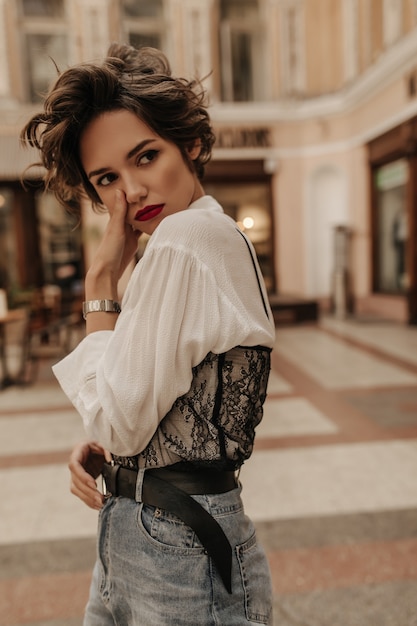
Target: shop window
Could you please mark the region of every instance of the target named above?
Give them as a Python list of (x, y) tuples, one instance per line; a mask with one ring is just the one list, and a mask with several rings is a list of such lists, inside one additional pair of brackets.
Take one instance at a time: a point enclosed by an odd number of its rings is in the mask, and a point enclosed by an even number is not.
[(165, 42), (164, 7), (162, 0), (130, 0), (123, 0), (122, 4), (123, 18), (123, 26), (125, 34), (125, 39), (132, 45), (137, 48), (148, 46), (164, 50)]
[(39, 192), (36, 198), (37, 215), (43, 271), (43, 283), (58, 286), (64, 295), (70, 296), (78, 293), (82, 287), (83, 272), (81, 230), (77, 224), (77, 220), (62, 208), (51, 193)]
[(375, 281), (376, 291), (390, 293), (405, 293), (409, 285), (409, 274), (407, 261), (408, 227), (406, 194), (409, 177), (409, 167), (406, 159), (399, 159), (376, 169), (374, 177), (374, 183), (376, 194), (376, 209), (374, 234), (376, 247)]
[(21, 0), (23, 56), (25, 68), (27, 99), (32, 102), (40, 101), (52, 82), (56, 77), (56, 67), (61, 68), (66, 66), (68, 61), (68, 52), (67, 27), (65, 17), (65, 9), (64, 0)]
[(220, 0), (220, 28), (219, 51), (221, 79), (221, 97), (223, 101), (251, 101), (264, 99), (262, 87), (265, 82), (264, 69), (266, 65), (262, 61), (262, 45), (260, 13), (257, 0)]

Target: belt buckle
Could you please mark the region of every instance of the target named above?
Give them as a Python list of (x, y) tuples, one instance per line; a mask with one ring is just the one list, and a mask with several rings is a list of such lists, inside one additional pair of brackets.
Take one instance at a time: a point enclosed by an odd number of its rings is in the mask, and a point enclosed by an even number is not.
[[(108, 490), (107, 484), (105, 479), (103, 473), (101, 475), (102, 489), (102, 493), (104, 500), (105, 501), (109, 499), (113, 494)], [(110, 464), (114, 469), (115, 463), (113, 459), (107, 464)]]

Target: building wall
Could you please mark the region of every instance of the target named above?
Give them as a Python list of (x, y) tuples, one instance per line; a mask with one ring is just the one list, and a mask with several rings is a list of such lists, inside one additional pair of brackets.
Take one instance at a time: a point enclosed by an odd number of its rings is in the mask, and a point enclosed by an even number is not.
[(344, 85), (343, 57), (343, 4), (332, 0), (312, 0), (305, 4), (305, 38), (306, 92), (310, 97), (338, 90)]
[[(319, 298), (326, 306), (330, 301), (334, 257), (332, 233), (336, 225), (345, 225), (351, 229), (351, 274), (358, 310), (377, 306), (382, 297), (372, 294), (372, 238), (370, 214), (370, 174), (367, 143), (417, 114), (417, 99), (410, 91), (410, 80), (417, 71), (417, 3), (413, 0), (259, 0), (259, 22), (262, 33), (263, 61), (260, 65), (264, 85), (259, 100), (247, 102), (223, 102), (221, 98), (221, 57), (218, 46), (220, 10), (217, 0), (166, 0), (164, 5), (167, 28), (164, 46), (176, 74), (208, 76), (205, 83), (210, 93), (212, 119), (217, 132), (230, 131), (230, 137), (247, 130), (267, 132), (271, 142), (247, 145), (231, 140), (230, 145), (219, 145), (214, 152), (214, 159), (229, 162), (256, 160), (264, 163), (271, 180), (275, 277), (278, 292)], [(22, 48), (22, 34), (27, 27), (19, 10), (20, 0), (0, 0), (0, 139), (16, 139), (24, 121), (40, 106), (27, 103)], [(65, 28), (69, 35), (68, 64), (101, 57), (110, 42), (125, 37), (119, 0), (66, 0)], [(105, 219), (85, 217), (85, 230), (96, 234), (87, 239), (86, 259), (88, 263)], [(395, 317), (403, 319), (405, 315), (404, 298), (388, 298)], [(0, 165), (0, 181), (18, 180), (18, 174), (3, 171), (7, 158), (3, 155)], [(21, 155), (18, 165), (22, 166), (30, 159)]]
[[(276, 185), (278, 201), (278, 223), (280, 227), (277, 233), (278, 263), (281, 290), (320, 297), (325, 297), (325, 275), (329, 286), (332, 269), (330, 229), (335, 223), (345, 224), (351, 228), (353, 286), (357, 299), (366, 298), (371, 289), (371, 238), (369, 212), (369, 170), (366, 145), (368, 141), (416, 112), (416, 102), (406, 94), (406, 73), (350, 109), (345, 105), (346, 111), (321, 118), (308, 117), (303, 120), (281, 123), (277, 127), (275, 138), (280, 166)], [(318, 216), (315, 201), (319, 183), (320, 172), (327, 173), (327, 183), (322, 179), (323, 191), (327, 196), (322, 211), (327, 213), (327, 219), (323, 215), (320, 228), (316, 229)], [(305, 234), (304, 240), (297, 229), (301, 223)]]

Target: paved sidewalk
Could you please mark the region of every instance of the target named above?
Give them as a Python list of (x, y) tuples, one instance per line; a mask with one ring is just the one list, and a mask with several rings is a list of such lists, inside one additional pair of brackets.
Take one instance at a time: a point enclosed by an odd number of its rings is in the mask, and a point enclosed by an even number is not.
[[(388, 323), (343, 322), (328, 318), (318, 325), (279, 328), (264, 418), (258, 430), (254, 454), (242, 470), (243, 496), (248, 514), (254, 518), (271, 566), (275, 593), (274, 626), (417, 626), (417, 328)], [(0, 392), (0, 478), (3, 490), (0, 514), (0, 626), (80, 626), (94, 560), (96, 515), (69, 494), (67, 460), (72, 444), (84, 437), (81, 421), (51, 377), (49, 366), (43, 365), (37, 384), (26, 388), (13, 387)]]

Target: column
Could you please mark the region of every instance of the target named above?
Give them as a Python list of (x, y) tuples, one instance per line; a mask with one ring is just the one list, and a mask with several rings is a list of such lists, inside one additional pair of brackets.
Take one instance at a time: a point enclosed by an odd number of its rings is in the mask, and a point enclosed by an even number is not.
[(358, 0), (343, 0), (343, 14), (344, 36), (344, 58), (345, 82), (348, 82), (354, 79), (358, 73)]
[(397, 0), (383, 0), (383, 37), (384, 47), (389, 47), (397, 41), (402, 34), (402, 20), (403, 16), (402, 3)]
[(184, 34), (184, 59), (186, 66), (186, 71), (189, 76), (207, 77), (204, 83), (206, 89), (211, 89), (212, 79), (209, 75), (213, 70), (212, 37), (211, 27), (213, 23), (214, 7), (214, 0), (207, 0), (205, 3), (200, 0), (185, 0), (182, 4), (183, 10)]
[(287, 95), (296, 95), (305, 91), (305, 43), (303, 34), (304, 32), (304, 0), (282, 0), (280, 9), (281, 11), (281, 55), (283, 68), (283, 81), (284, 93)]
[(11, 89), (9, 67), (10, 54), (8, 53), (7, 44), (8, 39), (6, 29), (6, 7), (8, 0), (0, 0), (0, 99), (11, 98)]

